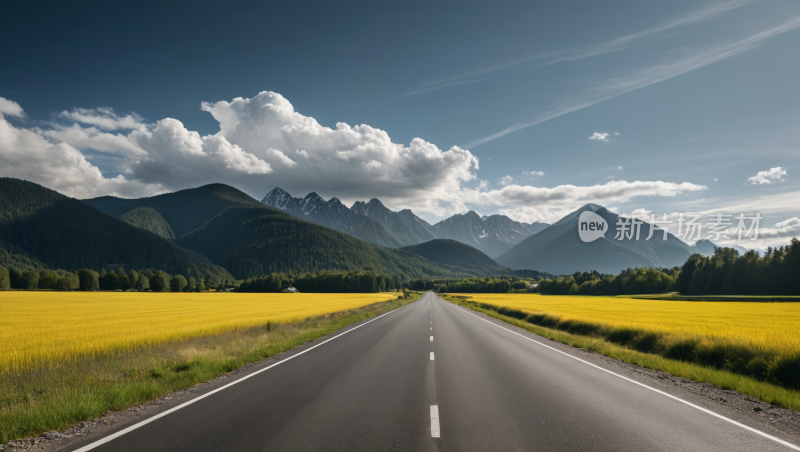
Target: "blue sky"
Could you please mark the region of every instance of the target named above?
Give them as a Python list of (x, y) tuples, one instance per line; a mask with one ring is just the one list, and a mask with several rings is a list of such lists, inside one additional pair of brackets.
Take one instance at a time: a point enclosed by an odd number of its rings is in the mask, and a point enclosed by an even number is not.
[[(259, 199), (277, 184), (299, 197), (311, 191), (350, 202), (377, 196), (392, 208), (408, 207), (432, 222), (472, 208), (484, 214), (501, 212), (523, 221), (551, 221), (589, 201), (624, 212), (640, 209), (656, 212), (760, 210), (775, 230), (773, 244), (800, 230), (800, 184), (795, 176), (800, 158), (800, 57), (800, 3), (791, 1), (629, 2), (356, 3), (294, 2), (290, 4), (156, 3), (54, 5), (18, 2), (7, 7), (0, 33), (7, 44), (0, 81), (6, 140), (0, 142), (1, 175), (27, 178), (76, 197), (101, 195), (140, 196), (216, 182), (230, 183)], [(288, 102), (294, 109), (277, 120), (254, 107), (256, 97), (263, 106)], [(336, 123), (370, 126), (363, 130), (339, 130)], [(322, 133), (307, 128), (308, 120), (335, 131)], [(180, 145), (163, 137), (185, 137)], [(253, 100), (236, 105), (235, 98)], [(265, 91), (280, 95), (257, 97)]]

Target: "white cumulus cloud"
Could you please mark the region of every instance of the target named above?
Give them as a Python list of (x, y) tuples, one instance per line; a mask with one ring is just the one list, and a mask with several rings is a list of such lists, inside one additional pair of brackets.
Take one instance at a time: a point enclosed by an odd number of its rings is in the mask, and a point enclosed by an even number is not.
[(795, 217), (776, 223), (772, 228), (759, 228), (759, 237), (764, 238), (768, 238), (779, 237), (783, 238), (794, 237), (800, 237), (800, 218)]
[(45, 186), (71, 196), (83, 198), (112, 194), (129, 197), (148, 196), (164, 191), (160, 184), (150, 184), (129, 180), (121, 175), (114, 177), (105, 177), (98, 168), (92, 165), (77, 148), (65, 143), (53, 143), (35, 132), (24, 128), (16, 128), (0, 116), (0, 176), (19, 178), (39, 183)]
[(0, 97), (0, 119), (4, 115), (17, 117), (21, 118), (25, 116), (24, 112), (20, 105), (13, 101)]
[(759, 171), (756, 175), (751, 177), (746, 180), (754, 185), (759, 184), (770, 184), (776, 182), (784, 181), (783, 177), (787, 176), (787, 172), (785, 168), (781, 167), (774, 167), (767, 171)]
[(496, 183), (501, 186), (507, 186), (513, 183), (513, 179), (511, 175), (507, 175), (503, 177)]
[(297, 165), (297, 163), (282, 152), (282, 151), (275, 149), (270, 148), (267, 152), (277, 158), (280, 162), (287, 166), (292, 167)]
[(325, 196), (336, 196), (347, 201), (379, 197), (395, 204), (432, 212), (444, 212), (443, 207), (434, 200), (448, 198), (448, 193), (459, 192), (462, 183), (476, 178), (474, 171), (479, 169), (478, 159), (467, 150), (454, 146), (446, 151), (417, 137), (407, 145), (392, 142), (387, 132), (367, 125), (350, 125), (340, 122), (333, 128), (323, 126), (314, 119), (296, 112), (290, 102), (278, 93), (264, 91), (251, 98), (236, 98), (230, 101), (202, 104), (202, 108), (220, 122), (220, 135), (244, 150), (270, 162), (274, 161), (267, 150), (274, 149), (284, 152), (301, 154), (307, 162), (288, 170), (276, 171), (257, 185), (258, 190), (271, 186), (280, 186), (293, 192), (315, 191)]
[[(699, 185), (658, 181), (610, 181), (603, 185), (541, 187), (515, 184), (511, 174), (500, 179), (501, 188), (493, 191), (485, 180), (478, 179), (479, 159), (468, 150), (455, 146), (444, 149), (417, 137), (406, 144), (393, 142), (386, 131), (366, 125), (337, 124), (332, 128), (321, 125), (313, 118), (297, 113), (291, 103), (278, 93), (264, 91), (252, 97), (200, 104), (219, 122), (220, 131), (206, 137), (186, 128), (177, 118), (165, 118), (150, 124), (135, 114), (120, 115), (110, 109), (75, 109), (58, 115), (59, 122), (33, 128), (16, 127), (0, 117), (0, 175), (27, 179), (76, 197), (111, 195), (127, 197), (145, 196), (218, 182), (230, 184), (259, 199), (276, 185), (299, 195), (314, 191), (325, 197), (338, 197), (345, 203), (377, 197), (393, 208), (412, 208), (415, 212), (443, 216), (487, 205), (520, 220), (552, 221), (588, 202), (606, 205), (640, 196), (674, 196), (706, 189)], [(0, 98), (0, 114), (24, 118), (24, 111), (15, 102)], [(88, 159), (88, 152), (113, 155), (113, 159)], [(543, 171), (524, 171), (521, 177), (543, 177)]]
[(600, 133), (594, 132), (589, 138), (588, 136), (588, 140), (599, 141), (610, 141), (609, 135), (611, 134), (607, 133)]

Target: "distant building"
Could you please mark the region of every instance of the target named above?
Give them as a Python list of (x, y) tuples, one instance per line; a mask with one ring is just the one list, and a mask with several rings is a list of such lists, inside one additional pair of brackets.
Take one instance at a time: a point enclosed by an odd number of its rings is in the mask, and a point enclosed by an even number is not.
[(283, 290), (282, 292), (285, 293), (299, 293), (299, 291), (291, 285), (290, 284), (288, 288)]

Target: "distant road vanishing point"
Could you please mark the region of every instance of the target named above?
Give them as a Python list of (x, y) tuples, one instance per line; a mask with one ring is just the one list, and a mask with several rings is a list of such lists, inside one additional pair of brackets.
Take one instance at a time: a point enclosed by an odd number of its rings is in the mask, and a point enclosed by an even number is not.
[(132, 425), (124, 425), (110, 435), (70, 447), (79, 451), (300, 451), (325, 450), (490, 451), (523, 450), (560, 451), (775, 451), (800, 450), (797, 446), (686, 399), (600, 367), (570, 354), (569, 348), (555, 345), (533, 334), (519, 332), (501, 322), (485, 318), (427, 293), (420, 301), (347, 328), (246, 370), (244, 377)]

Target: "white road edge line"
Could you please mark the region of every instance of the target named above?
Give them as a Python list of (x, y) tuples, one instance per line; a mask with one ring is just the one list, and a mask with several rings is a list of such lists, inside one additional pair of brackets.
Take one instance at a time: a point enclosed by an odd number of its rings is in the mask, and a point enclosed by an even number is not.
[(434, 361), (434, 352), (430, 352), (430, 360), (433, 361)]
[(433, 438), (439, 438), (440, 436), (439, 414), (438, 409), (438, 405), (431, 405), (430, 409), (431, 423), (431, 434)]
[(72, 452), (83, 452), (91, 450), (154, 421), (223, 390), (288, 361), (302, 355), (335, 339), (359, 328), (389, 314), (396, 312), (415, 303), (415, 302), (383, 314), (326, 340), (294, 355), (288, 357), (269, 366), (245, 376), (233, 382), (190, 400), (168, 410), (101, 439), (95, 442), (75, 450)]
[[(559, 353), (627, 381), (660, 394), (718, 418), (722, 420), (757, 434), (763, 437), (788, 447), (794, 450), (800, 451), (800, 447), (758, 430), (726, 417), (707, 409), (667, 393), (611, 371), (574, 356), (509, 329), (496, 324), (488, 320), (469, 312), (466, 308), (462, 308), (464, 312), (490, 324), (504, 330)], [(460, 306), (453, 305), (459, 308)]]

